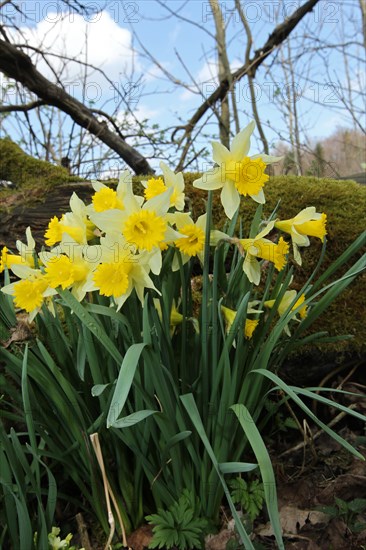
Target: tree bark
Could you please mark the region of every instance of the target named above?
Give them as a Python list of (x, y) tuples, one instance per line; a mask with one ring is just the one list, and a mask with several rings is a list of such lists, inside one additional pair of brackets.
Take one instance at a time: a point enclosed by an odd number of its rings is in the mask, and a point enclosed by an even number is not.
[(16, 80), (46, 103), (54, 106), (66, 113), (79, 125), (86, 129), (118, 154), (132, 169), (137, 175), (145, 175), (155, 173), (146, 159), (137, 151), (109, 129), (105, 124), (100, 123), (90, 110), (82, 103), (70, 95), (64, 90), (47, 79), (36, 69), (29, 56), (10, 43), (0, 39), (0, 70), (8, 77)]
[[(225, 25), (218, 0), (210, 0), (211, 9), (214, 19), (216, 31), (216, 39), (218, 58), (218, 74), (220, 83), (225, 78), (227, 78), (230, 84), (231, 71), (227, 55), (225, 32)], [(229, 149), (230, 143), (230, 116), (229, 99), (227, 95), (221, 100), (221, 111), (219, 119), (219, 127), (220, 141), (225, 147)]]

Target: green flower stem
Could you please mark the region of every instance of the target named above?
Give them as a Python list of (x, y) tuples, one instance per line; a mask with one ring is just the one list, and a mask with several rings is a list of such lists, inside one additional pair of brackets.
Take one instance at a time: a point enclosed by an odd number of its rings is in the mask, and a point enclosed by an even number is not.
[(213, 194), (211, 190), (208, 194), (207, 206), (206, 211), (207, 213), (206, 224), (204, 258), (203, 273), (203, 284), (201, 314), (201, 333), (202, 359), (201, 363), (202, 381), (202, 413), (205, 420), (207, 420), (209, 404), (210, 372), (209, 371), (209, 333), (210, 311), (209, 303), (210, 299), (209, 263), (210, 257), (210, 236), (212, 213)]

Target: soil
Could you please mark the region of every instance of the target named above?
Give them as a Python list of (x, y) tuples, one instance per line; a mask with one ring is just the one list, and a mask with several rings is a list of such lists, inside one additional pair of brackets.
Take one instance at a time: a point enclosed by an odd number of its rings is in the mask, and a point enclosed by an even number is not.
[[(309, 447), (295, 452), (285, 460), (273, 458), (277, 474), (277, 486), (280, 518), (283, 531), (283, 538), (286, 550), (361, 550), (366, 548), (366, 512), (348, 518), (341, 515), (334, 517), (318, 509), (321, 507), (334, 506), (336, 497), (348, 502), (366, 497), (366, 466), (362, 461), (352, 457), (329, 437), (321, 436), (310, 451)], [(225, 550), (229, 541), (233, 541), (230, 546), (231, 550), (244, 548), (235, 542), (233, 521), (228, 520), (219, 533), (206, 539), (205, 550)], [(254, 523), (253, 542), (258, 549), (277, 549), (270, 524), (263, 516)], [(151, 539), (151, 526), (143, 525), (128, 538), (131, 550), (146, 550)], [(345, 427), (340, 434), (349, 441), (353, 441), (357, 438), (354, 432)], [(357, 523), (364, 523), (364, 529), (357, 533)], [(366, 443), (360, 449), (366, 458)]]

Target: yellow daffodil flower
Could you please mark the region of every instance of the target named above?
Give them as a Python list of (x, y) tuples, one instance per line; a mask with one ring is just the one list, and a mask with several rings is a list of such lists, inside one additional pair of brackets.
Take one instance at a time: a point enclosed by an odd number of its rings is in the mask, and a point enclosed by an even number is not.
[(144, 194), (145, 199), (148, 200), (165, 192), (167, 189), (163, 179), (160, 177), (156, 178), (150, 178), (150, 179), (146, 181), (142, 181), (143, 186), (145, 187)]
[[(292, 303), (295, 299), (297, 295), (296, 290), (285, 291), (285, 292), (278, 306), (278, 312), (279, 316), (283, 316)], [(307, 316), (308, 305), (303, 305), (292, 318), (299, 322)], [(305, 302), (305, 295), (303, 293), (297, 300), (292, 307), (290, 311), (294, 311)], [(274, 306), (276, 300), (272, 299), (264, 302), (264, 306), (271, 308)], [(289, 337), (291, 334), (287, 324), (284, 329), (284, 330)], [(300, 315), (300, 319), (297, 318), (297, 313)]]
[[(176, 248), (180, 251), (183, 265), (188, 262), (191, 257), (197, 256), (203, 265), (207, 215), (205, 214), (199, 217), (195, 223), (188, 213), (182, 213), (178, 212), (167, 216), (168, 221), (176, 226), (177, 229), (181, 235), (181, 237), (174, 241)], [(179, 269), (179, 261), (177, 253), (175, 254), (172, 263), (172, 270), (175, 271)]]
[(301, 256), (299, 251), (299, 247), (308, 247), (310, 243), (308, 236), (318, 237), (323, 243), (326, 233), (326, 220), (327, 218), (325, 213), (317, 213), (315, 207), (308, 207), (299, 212), (295, 217), (287, 220), (276, 221), (275, 226), (278, 229), (291, 235), (292, 242), (295, 261), (300, 265), (302, 264)]
[(175, 208), (176, 210), (180, 211), (184, 209), (184, 180), (182, 172), (175, 174), (164, 162), (160, 162), (160, 167), (163, 173), (164, 179), (160, 177), (156, 178), (152, 178), (146, 181), (142, 181), (143, 186), (145, 187), (144, 196), (148, 200), (163, 193), (170, 188), (174, 189), (170, 197), (170, 206)]
[(126, 241), (137, 248), (139, 252), (146, 251), (151, 253), (150, 258), (151, 265), (150, 266), (154, 274), (159, 274), (162, 263), (162, 255), (161, 244), (167, 242), (171, 242), (182, 236), (168, 224), (166, 216), (170, 206), (170, 198), (173, 192), (172, 187), (163, 193), (148, 200), (141, 207), (141, 201), (131, 192), (125, 195), (125, 199), (126, 209), (122, 211), (114, 209), (107, 212), (95, 213), (90, 215), (91, 220), (105, 233), (121, 233)]
[[(221, 311), (224, 317), (226, 325), (226, 330), (228, 333), (235, 320), (237, 312), (231, 309), (221, 305)], [(245, 323), (244, 330), (244, 337), (247, 339), (251, 339), (254, 331), (259, 323), (259, 319), (252, 319), (246, 318)], [(253, 306), (258, 304), (258, 301), (253, 301), (248, 304), (247, 314), (262, 313), (262, 310), (256, 310)]]
[(27, 243), (26, 245), (17, 239), (16, 246), (18, 250), (20, 255), (9, 254), (8, 248), (4, 246), (1, 252), (0, 261), (0, 274), (4, 271), (5, 267), (11, 269), (13, 265), (26, 265), (30, 267), (35, 267), (34, 260), (35, 246), (35, 242), (32, 235), (30, 227), (27, 227), (26, 231)]
[(24, 262), (21, 256), (10, 254), (8, 249), (5, 245), (1, 250), (0, 265), (0, 273), (2, 273), (3, 272), (5, 268), (11, 269), (11, 267), (15, 264), (24, 264)]
[(70, 204), (71, 212), (68, 212), (63, 215), (60, 220), (55, 216), (50, 220), (45, 235), (45, 242), (48, 246), (52, 246), (60, 242), (64, 233), (68, 235), (79, 244), (86, 244), (88, 240), (93, 239), (95, 226), (90, 222), (87, 216), (87, 208), (82, 200), (74, 192), (70, 200)]
[[(48, 281), (45, 276), (40, 270), (32, 268), (26, 265), (14, 264), (11, 269), (20, 280), (5, 286), (1, 290), (2, 292), (13, 296), (15, 306), (26, 311), (29, 315), (29, 321), (32, 321), (39, 311), (43, 304), (44, 300), (57, 293), (49, 286)], [(52, 307), (49, 308), (53, 311)]]
[(271, 221), (254, 239), (233, 239), (234, 242), (238, 243), (245, 257), (243, 265), (243, 270), (251, 283), (258, 285), (260, 281), (261, 272), (260, 265), (257, 258), (263, 259), (274, 263), (275, 267), (278, 271), (282, 270), (286, 264), (287, 260), (286, 256), (289, 250), (289, 246), (281, 236), (277, 244), (268, 239), (264, 238), (273, 228), (275, 222)]
[(101, 258), (101, 249), (100, 245), (96, 245), (92, 246), (79, 244), (66, 234), (64, 234), (60, 245), (48, 252), (41, 252), (39, 255), (45, 267), (45, 276), (50, 287), (56, 289), (60, 286), (63, 289), (71, 287), (71, 292), (79, 302), (85, 297), (86, 292), (83, 287), (87, 281), (89, 276), (97, 267)]
[(248, 126), (235, 136), (232, 142), (230, 150), (219, 142), (212, 142), (213, 154), (213, 160), (218, 166), (206, 173), (200, 178), (194, 181), (193, 185), (198, 188), (208, 190), (222, 189), (221, 194), (221, 201), (225, 211), (226, 216), (231, 219), (240, 205), (240, 195), (244, 196), (248, 195), (254, 200), (259, 203), (264, 203), (265, 199), (263, 191), (263, 187), (269, 177), (265, 172), (266, 165), (280, 160), (280, 157), (271, 157), (267, 155), (255, 155), (251, 157), (247, 157), (250, 147), (250, 139), (255, 127), (255, 123), (253, 120)]
[[(182, 314), (178, 312), (175, 302), (174, 301), (171, 308), (170, 317), (170, 334), (172, 337), (175, 331), (176, 327), (182, 323), (184, 318)], [(154, 299), (153, 301), (159, 316), (159, 318), (161, 321), (163, 316), (162, 314), (161, 303), (159, 299)]]
[(100, 239), (101, 253), (101, 262), (97, 267), (94, 272), (89, 275), (87, 281), (83, 287), (83, 291), (92, 291), (99, 290), (100, 294), (107, 296), (112, 297), (117, 305), (117, 311), (121, 308), (134, 289), (143, 306), (144, 302), (144, 294), (145, 288), (150, 288), (161, 294), (155, 287), (151, 279), (148, 274), (150, 270), (151, 253), (144, 251), (140, 253), (136, 253), (136, 248), (126, 241), (121, 233), (110, 233)]
[[(117, 187), (114, 189), (98, 181), (93, 181), (92, 185), (95, 192), (92, 198), (92, 203), (86, 207), (88, 214), (92, 214), (96, 212), (103, 212), (116, 209), (120, 210), (124, 210), (126, 206), (125, 203), (125, 196), (132, 193), (132, 175), (126, 170), (121, 173)], [(143, 198), (139, 198), (142, 204)]]

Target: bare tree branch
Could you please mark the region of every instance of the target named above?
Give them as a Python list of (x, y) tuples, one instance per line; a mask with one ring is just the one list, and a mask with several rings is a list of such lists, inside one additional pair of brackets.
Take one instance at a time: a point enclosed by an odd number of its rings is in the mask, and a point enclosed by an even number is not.
[(65, 91), (48, 80), (37, 70), (28, 56), (13, 45), (0, 39), (0, 70), (7, 76), (19, 82), (49, 105), (53, 105), (65, 112), (78, 124), (97, 137), (114, 151), (133, 169), (136, 174), (150, 174), (154, 171), (145, 158), (137, 151), (109, 129), (107, 125), (101, 124), (88, 108)]
[(22, 105), (1, 105), (0, 108), (0, 113), (21, 112), (25, 112), (36, 108), (46, 104), (43, 100), (38, 100)]
[[(231, 75), (231, 80), (233, 84), (239, 80), (250, 71), (253, 79), (258, 68), (263, 62), (290, 34), (307, 13), (312, 10), (319, 0), (309, 0), (297, 9), (294, 13), (275, 28), (261, 49), (255, 51), (253, 59), (251, 59), (249, 64), (245, 63)], [(201, 105), (185, 126), (185, 133), (181, 139), (181, 143), (185, 140), (189, 141), (191, 132), (197, 123), (216, 102), (223, 99), (229, 91), (230, 85), (229, 79), (225, 78), (216, 89)], [(184, 160), (181, 159), (176, 169), (177, 171), (181, 170)]]

